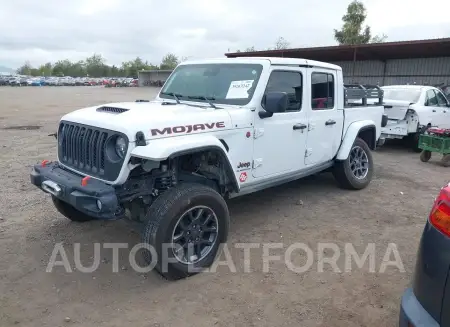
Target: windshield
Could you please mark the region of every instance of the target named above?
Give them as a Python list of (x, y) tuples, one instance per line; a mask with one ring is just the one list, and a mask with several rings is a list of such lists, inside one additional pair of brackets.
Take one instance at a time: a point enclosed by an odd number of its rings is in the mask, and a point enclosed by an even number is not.
[(409, 89), (403, 88), (395, 89), (388, 88), (384, 89), (384, 99), (387, 100), (396, 100), (407, 101), (411, 103), (416, 103), (419, 99), (421, 93), (421, 89)]
[(202, 64), (182, 65), (177, 67), (165, 84), (159, 96), (168, 99), (174, 99), (173, 94), (183, 101), (209, 102), (220, 104), (244, 105), (249, 103), (252, 97), (262, 71), (262, 65), (258, 64), (236, 64)]

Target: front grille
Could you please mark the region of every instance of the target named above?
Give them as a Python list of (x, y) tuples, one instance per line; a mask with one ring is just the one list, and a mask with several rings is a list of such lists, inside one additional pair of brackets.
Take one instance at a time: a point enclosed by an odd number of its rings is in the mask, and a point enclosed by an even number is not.
[(75, 123), (63, 122), (60, 125), (58, 135), (58, 145), (59, 161), (66, 166), (88, 175), (99, 177), (106, 180), (115, 180), (119, 174), (123, 161), (110, 161), (107, 157), (107, 151), (108, 141), (114, 136), (118, 136), (119, 133), (112, 131)]

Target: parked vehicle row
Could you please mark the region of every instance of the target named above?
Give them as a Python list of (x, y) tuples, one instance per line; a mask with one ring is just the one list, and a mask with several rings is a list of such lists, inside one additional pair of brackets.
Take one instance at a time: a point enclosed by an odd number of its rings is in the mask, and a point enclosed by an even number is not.
[(130, 78), (113, 78), (111, 79), (109, 79), (105, 84), (104, 83), (105, 87), (137, 87), (138, 85), (138, 79)]
[(90, 78), (86, 77), (82, 78), (64, 77), (39, 77), (19, 76), (0, 76), (0, 86), (95, 86), (99, 85), (110, 86), (138, 86), (137, 79), (131, 78)]
[(161, 87), (164, 85), (165, 81), (166, 80), (146, 80), (148, 81), (144, 81), (144, 86), (148, 86)]

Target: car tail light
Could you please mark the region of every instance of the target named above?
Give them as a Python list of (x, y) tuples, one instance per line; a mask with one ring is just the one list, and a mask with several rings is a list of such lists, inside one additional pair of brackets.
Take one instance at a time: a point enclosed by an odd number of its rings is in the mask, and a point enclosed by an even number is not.
[(430, 222), (433, 226), (446, 235), (450, 237), (450, 184), (442, 189), (439, 195), (436, 199), (430, 214)]

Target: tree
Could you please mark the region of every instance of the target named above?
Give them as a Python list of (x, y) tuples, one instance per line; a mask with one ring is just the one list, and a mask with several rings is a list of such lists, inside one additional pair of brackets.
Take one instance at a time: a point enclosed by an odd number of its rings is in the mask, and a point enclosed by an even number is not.
[(342, 18), (344, 24), (340, 30), (334, 29), (334, 36), (337, 42), (341, 45), (345, 45), (366, 44), (371, 42), (375, 43), (382, 42), (388, 37), (386, 35), (371, 37), (371, 29), (368, 25), (363, 27), (363, 24), (367, 16), (366, 8), (362, 2), (357, 0), (353, 0), (347, 7), (347, 12)]
[(105, 59), (99, 54), (95, 54), (90, 57), (86, 58), (85, 63), (85, 67), (87, 75), (91, 77), (99, 77), (104, 76), (103, 74), (105, 70)]
[(255, 52), (256, 51), (254, 46), (252, 46), (247, 48), (243, 51), (246, 52)]
[(175, 68), (178, 65), (179, 61), (178, 57), (171, 53), (169, 53), (164, 56), (160, 65), (160, 69), (163, 70), (171, 70)]
[(144, 62), (140, 57), (136, 57), (133, 61), (123, 62), (122, 65), (123, 76), (132, 77), (137, 77), (138, 75), (138, 71), (145, 70), (157, 69), (157, 67), (150, 64), (146, 61)]
[(377, 35), (373, 37), (372, 38), (370, 42), (373, 43), (382, 43), (386, 41), (388, 37), (386, 36), (388, 35), (383, 34), (381, 35)]
[(17, 73), (21, 75), (31, 75), (32, 70), (33, 68), (30, 63), (29, 61), (26, 61), (24, 65), (17, 69)]
[(43, 65), (41, 65), (38, 69), (38, 75), (43, 76), (51, 76), (53, 68), (52, 64), (50, 62)]
[[(113, 65), (111, 66), (106, 64), (106, 59), (99, 54), (95, 54), (83, 60), (73, 62), (68, 59), (60, 60), (54, 63), (46, 63), (37, 67), (32, 67), (28, 60), (25, 64), (16, 70), (18, 74), (35, 76), (56, 76), (60, 77), (64, 76), (79, 77), (137, 77), (139, 71), (146, 70), (169, 69), (174, 69), (180, 61), (176, 55), (170, 53), (163, 57), (160, 67), (154, 65), (145, 61), (141, 58), (137, 57), (133, 60), (123, 62), (120, 67)], [(182, 59), (187, 61), (187, 56)]]
[(282, 37), (280, 37), (276, 40), (274, 49), (276, 50), (280, 50), (289, 48), (290, 46), (290, 42), (289, 42)]

